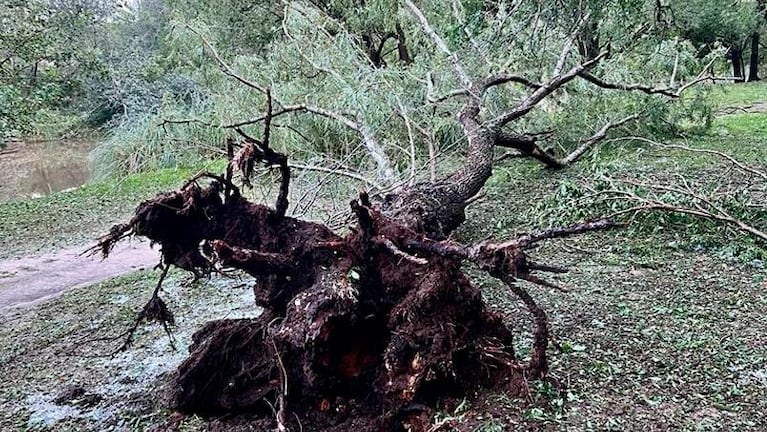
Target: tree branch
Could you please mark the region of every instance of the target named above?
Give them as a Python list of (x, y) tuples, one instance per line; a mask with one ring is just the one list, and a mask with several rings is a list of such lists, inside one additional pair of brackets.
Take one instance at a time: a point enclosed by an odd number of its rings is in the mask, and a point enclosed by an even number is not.
[(591, 69), (608, 54), (603, 52), (592, 59), (586, 61), (575, 66), (563, 74), (553, 76), (550, 80), (543, 84), (529, 96), (514, 108), (489, 121), (485, 122), (484, 126), (491, 130), (498, 130), (506, 124), (527, 114), (544, 99), (556, 90), (571, 81), (580, 74)]
[(661, 94), (673, 98), (678, 98), (679, 94), (672, 88), (668, 87), (659, 88), (636, 84), (611, 83), (593, 75), (593, 74), (584, 71), (578, 75), (585, 80), (599, 87), (607, 89), (627, 91), (639, 91), (650, 95), (655, 94)]
[(436, 32), (430, 24), (421, 10), (410, 0), (405, 0), (404, 3), (409, 8), (420, 24), (425, 33), (432, 39), (439, 49), (447, 55), (451, 62), (455, 71), (459, 78), (463, 86), (467, 89), (472, 86), (472, 80), (461, 63), (456, 55), (452, 52), (444, 41)]
[(550, 133), (546, 133), (529, 135), (512, 135), (502, 132), (497, 135), (495, 142), (495, 146), (513, 148), (519, 151), (523, 156), (535, 158), (541, 162), (549, 168), (556, 169), (560, 169), (566, 166), (551, 154), (538, 146), (537, 141), (541, 136), (550, 135)]
[[(302, 104), (286, 106), (270, 115), (272, 119), (279, 116), (290, 113), (299, 112), (310, 113), (334, 120), (355, 131), (361, 136), (364, 145), (376, 163), (379, 175), (385, 182), (392, 183), (395, 181), (394, 174), (391, 163), (382, 146), (369, 128), (357, 119), (350, 116), (357, 117), (357, 114), (345, 114), (335, 111), (313, 106)], [(243, 126), (255, 124), (260, 122), (266, 120), (267, 116), (261, 116), (257, 118), (241, 122), (225, 125), (224, 128), (230, 128), (237, 129)]]
[(714, 77), (709, 71), (715, 59), (710, 61), (696, 77), (696, 78), (676, 88), (672, 87), (653, 87), (637, 84), (610, 83), (586, 71), (579, 73), (579, 76), (585, 80), (599, 87), (607, 89), (627, 91), (639, 91), (649, 95), (660, 94), (672, 98), (679, 98), (685, 90), (701, 82), (708, 80), (716, 81), (724, 78)]
[(586, 23), (590, 19), (590, 14), (588, 13), (581, 18), (571, 33), (563, 47), (559, 57), (551, 75), (555, 76), (559, 75), (563, 69), (568, 56), (576, 39), (580, 33)]
[(565, 166), (571, 164), (577, 160), (589, 149), (596, 143), (603, 140), (606, 136), (608, 131), (613, 128), (618, 127), (630, 121), (636, 120), (640, 116), (634, 114), (617, 121), (608, 123), (604, 126), (592, 136), (582, 141), (581, 145), (564, 158), (563, 157), (562, 162)]
[(233, 78), (241, 83), (262, 93), (266, 93), (266, 89), (259, 84), (248, 80), (235, 72), (220, 56), (213, 46), (202, 34), (191, 26), (187, 24), (186, 28), (199, 37), (212, 54), (225, 74)]

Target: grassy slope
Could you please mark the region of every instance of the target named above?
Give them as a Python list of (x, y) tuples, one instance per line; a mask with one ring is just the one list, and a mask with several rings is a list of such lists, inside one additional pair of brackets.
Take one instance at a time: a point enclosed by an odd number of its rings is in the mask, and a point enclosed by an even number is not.
[[(568, 386), (564, 397), (545, 384), (536, 384), (531, 400), (513, 400), (503, 395), (489, 395), (473, 401), (460, 410), (442, 413), (455, 418), (459, 431), (544, 430), (766, 430), (762, 412), (767, 411), (767, 301), (764, 270), (721, 260), (715, 252), (688, 252), (675, 246), (675, 236), (662, 234), (641, 238), (620, 231), (549, 243), (535, 253), (542, 261), (573, 266), (573, 271), (558, 280), (572, 290), (567, 293), (530, 287), (550, 315), (554, 337), (564, 350), (552, 350), (552, 375)], [(147, 403), (159, 362), (167, 363), (159, 370), (169, 370), (182, 355), (169, 354), (160, 328), (143, 329), (135, 350), (112, 361), (82, 356), (105, 352), (114, 344), (80, 342), (124, 328), (152, 286), (155, 275), (147, 271), (76, 291), (42, 305), (0, 319), (0, 364), (5, 372), (0, 398), (0, 430), (102, 430), (105, 422), (120, 430), (139, 430), (168, 416), (162, 409)], [(129, 211), (137, 201), (159, 189), (176, 186), (188, 172), (166, 171), (157, 176), (137, 176), (117, 185), (97, 185), (27, 203), (0, 205), (0, 225), (0, 249), (29, 250), (91, 237)], [(482, 238), (491, 233), (500, 237), (537, 227), (526, 218), (531, 206), (564, 181), (592, 172), (580, 167), (553, 175), (532, 163), (512, 163), (498, 169), (488, 185), (488, 197), (471, 208), (463, 237)], [(187, 345), (190, 331), (207, 318), (226, 316), (228, 300), (240, 305), (249, 292), (240, 288), (223, 289), (214, 282), (193, 288), (181, 286), (178, 275), (168, 282), (170, 304), (180, 321), (179, 346)], [(767, 133), (759, 127), (761, 114), (738, 114), (717, 119), (712, 135), (689, 144), (729, 151), (754, 164), (767, 161)], [(599, 162), (624, 170), (647, 169), (660, 172), (671, 167), (697, 169), (711, 166), (711, 159), (678, 154), (648, 159), (647, 148), (625, 147), (601, 150)], [(107, 400), (93, 408), (78, 409), (77, 418), (47, 429), (40, 414), (51, 408), (50, 397), (72, 382), (105, 395)], [(489, 301), (503, 310), (520, 334), (517, 350), (524, 355), (527, 349), (528, 314), (517, 301), (489, 280), (482, 281)], [(748, 86), (740, 97), (728, 92), (726, 105), (752, 98), (755, 86)], [(189, 431), (203, 427), (197, 418), (186, 421)], [(254, 311), (240, 309), (234, 315), (245, 315)], [(216, 307), (194, 307), (198, 301)], [(127, 393), (122, 403), (116, 396)]]
[(179, 187), (195, 170), (180, 169), (166, 169), (151, 173), (132, 175), (119, 180), (109, 180), (87, 185), (74, 190), (56, 193), (36, 199), (0, 203), (0, 259), (24, 253), (33, 253), (46, 249), (56, 249), (64, 246), (88, 243), (107, 230), (112, 224), (123, 221), (135, 208), (137, 203), (152, 196), (158, 192)]

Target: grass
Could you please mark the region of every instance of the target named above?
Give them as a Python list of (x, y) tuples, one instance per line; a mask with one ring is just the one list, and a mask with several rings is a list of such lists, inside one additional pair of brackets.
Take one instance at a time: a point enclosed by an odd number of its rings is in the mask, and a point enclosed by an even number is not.
[[(504, 404), (494, 415), (503, 417), (514, 430), (760, 430), (767, 426), (762, 414), (767, 408), (765, 381), (767, 358), (767, 299), (764, 295), (766, 273), (762, 270), (723, 262), (711, 254), (682, 252), (664, 248), (639, 253), (624, 246), (634, 242), (618, 233), (606, 233), (547, 245), (534, 254), (541, 262), (567, 264), (573, 271), (556, 281), (569, 289), (568, 293), (528, 286), (548, 312), (554, 337), (562, 350), (551, 349), (551, 376), (566, 386), (562, 394), (547, 388), (536, 388), (530, 400)], [(504, 312), (520, 336), (517, 352), (528, 352), (530, 324), (525, 308), (490, 280), (484, 288), (489, 302)], [(475, 416), (483, 412), (472, 408)]]
[[(454, 430), (468, 431), (491, 430), (500, 422), (508, 430), (581, 430), (585, 431), (666, 430), (702, 431), (707, 430), (767, 430), (767, 367), (767, 273), (764, 261), (753, 261), (748, 265), (723, 257), (722, 248), (738, 244), (742, 239), (720, 240), (718, 247), (692, 250), (684, 245), (696, 240), (689, 230), (644, 230), (640, 236), (628, 231), (595, 234), (548, 244), (533, 253), (537, 261), (570, 266), (572, 272), (555, 280), (569, 289), (568, 293), (528, 286), (549, 315), (554, 339), (561, 349), (551, 349), (551, 376), (565, 385), (561, 394), (546, 386), (536, 387), (528, 400), (506, 400), (496, 395), (484, 395), (473, 401)], [(547, 227), (532, 217), (531, 207), (550, 196), (563, 184), (592, 176), (600, 170), (655, 175), (670, 172), (731, 176), (730, 166), (708, 156), (677, 151), (655, 150), (639, 143), (602, 148), (594, 165), (587, 160), (572, 169), (551, 175), (532, 163), (514, 163), (498, 168), (488, 185), (486, 199), (471, 207), (462, 234), (464, 239), (483, 238), (490, 234), (502, 238)], [(690, 138), (683, 144), (726, 152), (756, 167), (764, 167), (767, 160), (767, 131), (762, 113), (740, 113), (717, 118), (710, 135)], [(526, 309), (492, 280), (482, 280), (488, 302), (503, 311), (520, 336), (516, 352), (528, 354), (531, 326)], [(737, 86), (720, 103), (764, 102), (765, 84)]]
[[(689, 240), (690, 232), (662, 230), (639, 236), (627, 231), (613, 231), (548, 243), (532, 252), (537, 261), (568, 266), (573, 271), (555, 278), (569, 292), (527, 287), (549, 314), (553, 338), (560, 349), (551, 348), (551, 376), (563, 385), (561, 390), (546, 382), (532, 383), (530, 398), (518, 399), (502, 394), (480, 394), (438, 415), (459, 431), (596, 430), (730, 430), (767, 431), (767, 326), (767, 271), (757, 261), (747, 265), (723, 258), (714, 248), (693, 249), (679, 246)], [(143, 430), (151, 425), (161, 428), (170, 413), (157, 403), (154, 393), (162, 386), (162, 372), (171, 370), (184, 354), (172, 352), (158, 326), (142, 326), (135, 348), (113, 360), (95, 357), (109, 352), (113, 344), (92, 340), (125, 329), (155, 282), (156, 273), (142, 272), (71, 292), (48, 303), (0, 317), (0, 363), (5, 373), (0, 394), (0, 430)], [(565, 171), (552, 173), (527, 160), (499, 166), (487, 186), (487, 196), (469, 208), (468, 219), (458, 237), (466, 242), (491, 235), (504, 239), (521, 232), (545, 228), (545, 222), (531, 217), (535, 206), (566, 182), (593, 175), (600, 169), (652, 175), (676, 171), (726, 174), (728, 167), (704, 155), (662, 151), (637, 143), (615, 143), (601, 147), (595, 157)], [(0, 251), (29, 251), (92, 237), (132, 209), (137, 201), (161, 189), (176, 187), (191, 170), (168, 170), (128, 177), (120, 182), (106, 182), (36, 200), (0, 205)], [(208, 319), (257, 313), (248, 306), (250, 290), (215, 279), (191, 288), (182, 283), (184, 277), (176, 272), (166, 284), (168, 304), (178, 313), (177, 345), (187, 346), (191, 332)], [(767, 161), (767, 136), (760, 113), (741, 113), (717, 118), (711, 134), (688, 138), (687, 145), (726, 151), (757, 167)], [(489, 304), (502, 311), (518, 335), (516, 352), (523, 357), (529, 352), (530, 321), (527, 309), (492, 280), (479, 278)], [(93, 408), (78, 408), (72, 417), (46, 427), (44, 412), (53, 396), (74, 382), (106, 398)], [(746, 85), (716, 96), (720, 105), (754, 102), (763, 84)], [(206, 422), (195, 417), (184, 420), (181, 430), (205, 430)]]
[[(88, 287), (75, 290), (69, 294), (35, 307), (4, 314), (0, 323), (0, 365), (3, 370), (3, 385), (0, 389), (0, 431), (44, 430), (71, 431), (129, 430), (139, 431), (164, 420), (168, 415), (167, 410), (153, 402), (154, 396), (161, 389), (164, 374), (171, 371), (185, 356), (185, 348), (193, 332), (203, 323), (213, 319), (255, 316), (259, 312), (252, 301), (252, 291), (238, 280), (219, 280), (191, 286), (185, 283), (188, 276), (177, 272), (172, 273), (164, 284), (164, 298), (175, 312), (177, 325), (173, 331), (180, 343), (176, 351), (159, 325), (141, 325), (132, 349), (113, 357), (109, 355), (120, 345), (121, 340), (107, 341), (99, 339), (118, 335), (129, 326), (156, 283), (157, 274), (152, 271), (142, 271)], [(57, 405), (51, 401), (64, 390), (74, 385), (81, 386), (89, 394), (97, 394), (104, 398), (93, 406)], [(186, 423), (194, 424), (197, 419), (191, 418)]]
[[(36, 199), (0, 203), (0, 258), (26, 253), (33, 253), (48, 249), (57, 249), (65, 246), (81, 244), (91, 241), (108, 230), (111, 225), (127, 218), (138, 203), (164, 190), (175, 189), (199, 169), (183, 168), (169, 168), (153, 172), (130, 175), (118, 180), (106, 180), (84, 186), (70, 191), (60, 192)], [(221, 170), (221, 163), (214, 163), (207, 168)]]
[(754, 144), (754, 140), (764, 139), (767, 135), (767, 113), (752, 113), (748, 114), (740, 113), (726, 116), (720, 117), (713, 123), (714, 131), (721, 136), (734, 136), (744, 138), (745, 142), (740, 143), (741, 146), (747, 146), (750, 144)]
[(757, 82), (733, 84), (721, 84), (712, 86), (709, 96), (714, 104), (720, 107), (739, 106), (765, 102), (765, 93), (767, 86), (762, 80)]

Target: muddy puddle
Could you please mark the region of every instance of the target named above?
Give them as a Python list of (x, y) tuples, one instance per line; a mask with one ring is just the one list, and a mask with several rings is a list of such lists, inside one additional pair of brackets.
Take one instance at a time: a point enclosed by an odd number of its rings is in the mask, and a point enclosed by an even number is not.
[(20, 141), (8, 143), (4, 148), (0, 149), (0, 202), (44, 196), (51, 193), (81, 186), (89, 180), (88, 155), (96, 143), (86, 140), (57, 140), (55, 141)]

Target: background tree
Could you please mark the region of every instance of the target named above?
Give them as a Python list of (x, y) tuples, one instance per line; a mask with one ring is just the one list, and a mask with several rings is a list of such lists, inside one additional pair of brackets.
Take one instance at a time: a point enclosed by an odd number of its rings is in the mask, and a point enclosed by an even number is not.
[(4, 0), (0, 5), (0, 93), (0, 135), (6, 136), (30, 133), (34, 127), (33, 122), (39, 125), (56, 120), (53, 114), (56, 110), (75, 112), (85, 109), (80, 103), (84, 94), (84, 83), (88, 75), (99, 70), (101, 66), (98, 56), (98, 32), (94, 31), (102, 20), (112, 9), (97, 1), (62, 0), (53, 2)]
[[(705, 54), (720, 45), (726, 48), (725, 56), (731, 64), (733, 77), (736, 82), (742, 82), (746, 80), (746, 73), (744, 65), (744, 58), (749, 49), (749, 43), (753, 43), (754, 37), (758, 40), (758, 32), (762, 21), (762, 17), (758, 10), (757, 2), (749, 0), (730, 2), (724, 2), (701, 0), (686, 2), (670, 2), (668, 10), (674, 25), (681, 36), (693, 42), (701, 54)], [(752, 50), (753, 56), (758, 56), (758, 50)], [(749, 63), (756, 66), (756, 63)]]

